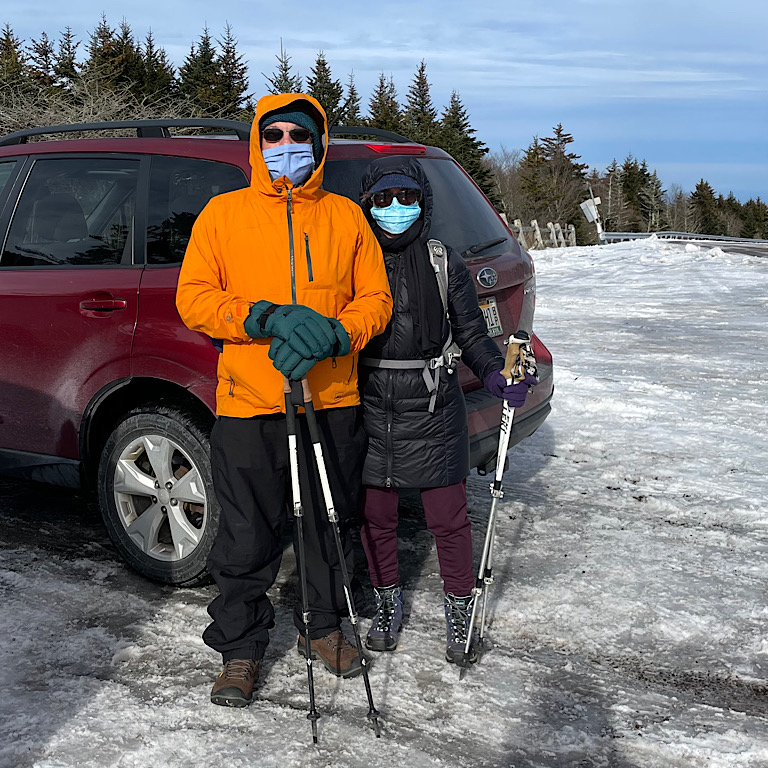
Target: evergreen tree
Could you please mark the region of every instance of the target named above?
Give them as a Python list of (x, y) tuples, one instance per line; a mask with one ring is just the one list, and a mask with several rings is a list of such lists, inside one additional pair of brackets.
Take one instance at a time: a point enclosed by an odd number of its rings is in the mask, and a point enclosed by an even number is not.
[(49, 88), (55, 83), (55, 48), (53, 43), (48, 37), (46, 32), (42, 32), (39, 40), (32, 39), (28, 54), (28, 72), (31, 79), (34, 83), (43, 88)]
[(430, 93), (430, 85), (427, 78), (425, 61), (422, 60), (415, 74), (407, 95), (403, 119), (406, 135), (415, 141), (427, 144), (434, 144), (435, 137), (438, 132), (437, 111), (433, 105)]
[(367, 121), (368, 126), (399, 133), (404, 131), (402, 115), (398, 101), (395, 85), (392, 77), (387, 81), (383, 72), (382, 72), (369, 102), (369, 117)]
[(742, 207), (743, 224), (742, 231), (743, 236), (758, 239), (764, 239), (768, 238), (768, 206), (758, 197), (754, 200), (750, 199)]
[(102, 14), (100, 22), (90, 36), (88, 46), (88, 57), (83, 68), (92, 73), (97, 73), (104, 82), (110, 83), (114, 82), (117, 74), (116, 60), (117, 56), (116, 49), (115, 29), (110, 27), (105, 14)]
[(192, 45), (189, 53), (179, 70), (179, 89), (180, 93), (198, 105), (205, 113), (215, 113), (220, 103), (218, 88), (220, 82), (216, 51), (208, 28), (204, 27), (197, 45)]
[(720, 235), (723, 231), (723, 223), (718, 212), (714, 191), (710, 184), (702, 178), (691, 195), (690, 199), (697, 233), (703, 234)]
[(355, 84), (354, 75), (351, 71), (348, 77), (346, 98), (344, 104), (344, 115), (343, 124), (347, 125), (358, 126), (363, 125), (364, 121), (360, 109), (361, 100)]
[(626, 231), (633, 232), (646, 231), (646, 224), (642, 212), (641, 191), (648, 183), (647, 172), (643, 172), (643, 166), (630, 153), (623, 163), (621, 171), (621, 179), (622, 191), (627, 207), (627, 214)]
[[(627, 204), (622, 187), (622, 171), (615, 158), (606, 170), (606, 175), (600, 187), (600, 192), (603, 224), (606, 231), (626, 231), (627, 223)], [(593, 190), (598, 187), (593, 186)]]
[(238, 116), (248, 97), (247, 92), (248, 88), (247, 67), (243, 60), (243, 55), (237, 52), (237, 41), (233, 34), (231, 25), (226, 24), (224, 39), (219, 41), (221, 52), (216, 61), (219, 72), (218, 97), (220, 109), (225, 116), (234, 118)]
[(74, 80), (77, 76), (78, 69), (78, 65), (76, 61), (76, 52), (81, 42), (76, 40), (69, 25), (61, 35), (57, 51), (54, 59), (53, 68), (53, 72), (56, 85), (66, 90), (71, 89)]
[(543, 148), (537, 136), (526, 151), (520, 164), (520, 185), (523, 203), (520, 213), (522, 218), (527, 220), (535, 218), (545, 222), (546, 210), (549, 205), (549, 191), (546, 176), (546, 163), (543, 152)]
[(492, 170), (485, 157), (488, 152), (488, 147), (475, 136), (476, 131), (471, 126), (468, 115), (458, 93), (454, 91), (451, 96), (450, 102), (443, 112), (435, 138), (436, 143), (453, 157), (469, 174), (498, 210), (502, 210), (502, 202)]
[(174, 92), (176, 86), (174, 68), (170, 63), (164, 49), (155, 45), (153, 34), (151, 30), (147, 34), (143, 49), (143, 60), (144, 68), (142, 80), (142, 90), (145, 95), (151, 97), (162, 94), (168, 95)]
[(302, 77), (293, 74), (289, 56), (283, 46), (281, 37), (280, 46), (280, 55), (276, 55), (278, 62), (278, 67), (270, 78), (264, 75), (268, 91), (273, 94), (288, 93), (298, 93), (302, 92)]
[(344, 119), (343, 88), (341, 82), (333, 79), (330, 68), (322, 50), (317, 55), (315, 63), (311, 70), (311, 74), (307, 79), (307, 93), (317, 99), (326, 112), (329, 129), (335, 125), (343, 123)]
[(731, 191), (726, 199), (718, 194), (716, 205), (719, 217), (724, 227), (723, 234), (730, 237), (740, 237), (743, 230), (743, 220), (744, 216), (742, 204), (735, 197)]
[(24, 79), (24, 69), (27, 57), (22, 48), (21, 42), (15, 35), (9, 23), (5, 23), (0, 36), (0, 85), (12, 85), (16, 86), (22, 83)]
[(554, 129), (552, 137), (541, 139), (542, 153), (546, 166), (548, 209), (548, 217), (553, 221), (573, 223), (576, 227), (582, 227), (583, 219), (579, 206), (586, 193), (586, 175), (587, 165), (579, 162), (580, 156), (568, 150), (569, 145), (574, 142), (573, 136), (564, 131), (562, 124), (558, 124)]
[(145, 73), (145, 64), (140, 46), (136, 43), (131, 29), (127, 22), (123, 19), (114, 38), (112, 49), (114, 58), (111, 66), (114, 73), (114, 83), (118, 85), (126, 85), (136, 96), (141, 96), (143, 92), (143, 84)]

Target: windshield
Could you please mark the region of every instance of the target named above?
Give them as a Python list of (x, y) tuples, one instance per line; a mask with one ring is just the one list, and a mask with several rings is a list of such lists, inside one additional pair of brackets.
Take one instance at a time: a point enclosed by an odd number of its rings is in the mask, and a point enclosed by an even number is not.
[[(433, 195), (433, 211), (430, 235), (463, 253), (473, 246), (499, 241), (475, 254), (465, 254), (466, 258), (499, 254), (509, 249), (511, 236), (489, 202), (452, 160), (448, 158), (418, 158), (431, 184)], [(326, 190), (341, 194), (359, 203), (361, 178), (371, 159), (345, 159), (328, 159), (325, 166), (323, 186)]]

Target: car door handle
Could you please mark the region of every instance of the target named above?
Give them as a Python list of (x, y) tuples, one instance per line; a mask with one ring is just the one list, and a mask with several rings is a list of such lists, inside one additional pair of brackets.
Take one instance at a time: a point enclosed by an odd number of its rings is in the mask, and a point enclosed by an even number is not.
[(81, 310), (90, 311), (103, 311), (110, 312), (127, 308), (127, 301), (122, 299), (91, 299), (87, 300), (81, 301), (79, 305)]

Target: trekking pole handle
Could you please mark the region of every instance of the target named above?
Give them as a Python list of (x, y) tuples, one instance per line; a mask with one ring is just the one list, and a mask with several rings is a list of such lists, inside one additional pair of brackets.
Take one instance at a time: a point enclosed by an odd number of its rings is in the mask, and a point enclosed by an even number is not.
[(530, 343), (530, 336), (524, 331), (520, 331), (510, 336), (507, 342), (507, 350), (505, 364), (501, 372), (506, 380), (516, 383), (524, 380), (525, 376), (525, 365), (527, 348)]
[[(302, 398), (304, 403), (309, 403), (312, 401), (312, 397), (307, 378), (303, 377), (301, 380)], [(283, 390), (285, 394), (291, 394), (293, 385), (298, 383), (283, 375)]]

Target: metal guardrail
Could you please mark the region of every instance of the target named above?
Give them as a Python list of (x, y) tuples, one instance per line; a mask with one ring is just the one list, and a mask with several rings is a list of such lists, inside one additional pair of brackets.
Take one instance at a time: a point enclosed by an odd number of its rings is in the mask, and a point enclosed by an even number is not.
[(741, 243), (753, 245), (761, 245), (768, 246), (768, 240), (762, 240), (747, 238), (741, 238), (693, 233), (668, 231), (662, 231), (650, 233), (618, 232), (602, 232), (599, 236), (600, 241), (609, 242), (615, 242), (652, 237), (660, 239), (675, 240), (681, 240), (732, 243)]
[(602, 244), (640, 239), (646, 239), (650, 237), (675, 242), (689, 242), (695, 244), (716, 246), (717, 245), (726, 246), (728, 250), (740, 253), (759, 256), (768, 256), (768, 240), (709, 235), (696, 233), (663, 231), (650, 233), (616, 232), (603, 232), (599, 234), (599, 242)]

